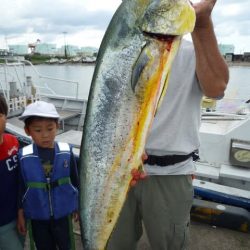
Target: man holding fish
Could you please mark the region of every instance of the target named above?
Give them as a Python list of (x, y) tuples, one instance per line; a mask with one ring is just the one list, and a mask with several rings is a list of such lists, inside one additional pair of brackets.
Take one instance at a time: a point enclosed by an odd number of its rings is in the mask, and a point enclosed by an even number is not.
[(173, 64), (167, 91), (156, 114), (147, 140), (145, 149), (148, 158), (143, 164), (148, 177), (144, 180), (138, 181), (135, 186), (131, 187), (119, 217), (107, 245), (107, 250), (134, 250), (142, 234), (142, 220), (144, 225), (152, 250), (174, 249), (172, 250), (186, 249), (187, 244), (190, 213), (193, 197), (192, 176), (195, 172), (192, 154), (199, 148), (200, 102), (203, 95), (216, 99), (223, 97), (229, 78), (229, 74), (227, 66), (219, 51), (213, 27), (211, 16), (216, 0), (202, 0), (192, 4), (196, 15), (196, 21), (192, 36), (193, 43), (183, 40)]

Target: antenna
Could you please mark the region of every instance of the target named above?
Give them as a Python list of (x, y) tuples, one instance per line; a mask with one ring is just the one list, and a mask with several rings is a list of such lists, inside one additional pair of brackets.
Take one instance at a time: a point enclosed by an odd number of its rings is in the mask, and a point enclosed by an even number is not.
[(67, 32), (65, 31), (63, 32), (62, 32), (64, 36), (64, 50), (65, 58), (69, 57), (68, 56), (67, 49), (66, 40), (66, 36)]

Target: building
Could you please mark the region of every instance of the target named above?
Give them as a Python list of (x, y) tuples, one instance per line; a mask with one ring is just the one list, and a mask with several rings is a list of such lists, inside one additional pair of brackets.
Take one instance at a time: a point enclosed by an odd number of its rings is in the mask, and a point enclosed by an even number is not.
[(56, 55), (57, 50), (56, 45), (57, 44), (41, 43), (37, 43), (35, 49), (35, 53), (38, 53), (42, 55), (48, 55), (52, 56)]
[(227, 54), (234, 54), (235, 46), (232, 44), (221, 44), (217, 45), (219, 46), (220, 53), (224, 56)]
[(57, 50), (57, 54), (61, 56), (73, 57), (78, 55), (79, 49), (79, 47), (74, 45), (65, 45), (67, 46), (63, 46)]
[(9, 49), (9, 52), (17, 55), (24, 55), (28, 54), (28, 45), (8, 45)]
[(81, 47), (80, 50), (81, 55), (86, 57), (97, 56), (98, 50), (97, 48), (93, 47)]
[(5, 57), (9, 55), (9, 53), (7, 49), (0, 49), (0, 57)]
[(244, 56), (241, 54), (234, 54), (233, 57), (233, 61), (236, 62), (240, 62), (244, 60)]
[(224, 56), (224, 57), (227, 63), (228, 62), (232, 62), (234, 58), (234, 54), (232, 53), (226, 53)]
[(245, 52), (243, 56), (244, 58), (245, 63), (246, 62), (250, 62), (250, 52)]

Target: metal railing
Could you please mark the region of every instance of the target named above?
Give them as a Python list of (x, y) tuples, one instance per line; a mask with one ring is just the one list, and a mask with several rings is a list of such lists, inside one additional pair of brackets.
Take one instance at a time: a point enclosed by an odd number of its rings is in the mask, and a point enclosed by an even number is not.
[[(76, 94), (75, 98), (78, 99), (79, 99), (79, 82), (71, 80), (62, 79), (60, 78), (56, 78), (44, 75), (42, 75), (39, 73), (35, 67), (31, 62), (27, 60), (23, 60), (22, 62), (24, 62), (30, 65), (31, 67), (40, 79), (48, 79), (58, 81), (69, 83), (75, 84), (76, 88)], [(45, 83), (47, 89), (51, 90), (52, 93), (56, 95), (57, 95), (57, 93), (49, 87), (47, 83)], [(38, 86), (35, 87), (38, 88), (42, 88), (44, 87)]]
[[(26, 60), (21, 60), (15, 59), (9, 58), (11, 59), (5, 58), (0, 58), (1, 59), (5, 61), (5, 63), (1, 63), (0, 66), (3, 66), (4, 70), (4, 72), (0, 72), (0, 74), (4, 74), (4, 78), (3, 83), (0, 78), (0, 86), (3, 91), (4, 87), (4, 83), (5, 81), (5, 89), (8, 90), (8, 82), (7, 77), (8, 75), (12, 77), (13, 79), (17, 80), (18, 83), (21, 88), (24, 89), (24, 83), (22, 82), (18, 73), (17, 67), (23, 67), (23, 72), (25, 72), (25, 68), (24, 70), (25, 65), (29, 65), (34, 73), (40, 79), (47, 80), (45, 79), (50, 80), (72, 84), (77, 87), (76, 88), (76, 92), (74, 95), (74, 99), (79, 99), (79, 82), (77, 81), (64, 79), (53, 77), (48, 76), (40, 74), (36, 68), (30, 61)], [(42, 86), (32, 83), (34, 86), (40, 93), (42, 89), (48, 90), (47, 91), (53, 95), (58, 96), (64, 96), (60, 94), (59, 94), (55, 91), (44, 81)], [(11, 67), (10, 66), (14, 67), (15, 71), (15, 75), (11, 74), (7, 71), (7, 67)], [(9, 96), (5, 96), (8, 98), (9, 100)]]

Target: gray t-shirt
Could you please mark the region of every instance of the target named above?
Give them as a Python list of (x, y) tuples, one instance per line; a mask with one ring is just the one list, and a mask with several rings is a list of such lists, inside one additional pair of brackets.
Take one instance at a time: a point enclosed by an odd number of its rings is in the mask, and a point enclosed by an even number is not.
[[(149, 154), (162, 156), (163, 155), (181, 154), (180, 155), (188, 154), (199, 148), (200, 109), (201, 99), (203, 95), (196, 76), (195, 69), (196, 61), (194, 48), (192, 43), (186, 40), (182, 40), (179, 50), (173, 63), (168, 86), (165, 96), (153, 122), (152, 127), (147, 140), (146, 147), (146, 152)], [(169, 166), (164, 167), (150, 166), (145, 163), (145, 170), (149, 175), (182, 174), (188, 174), (193, 173), (195, 169), (191, 158), (183, 162)]]

